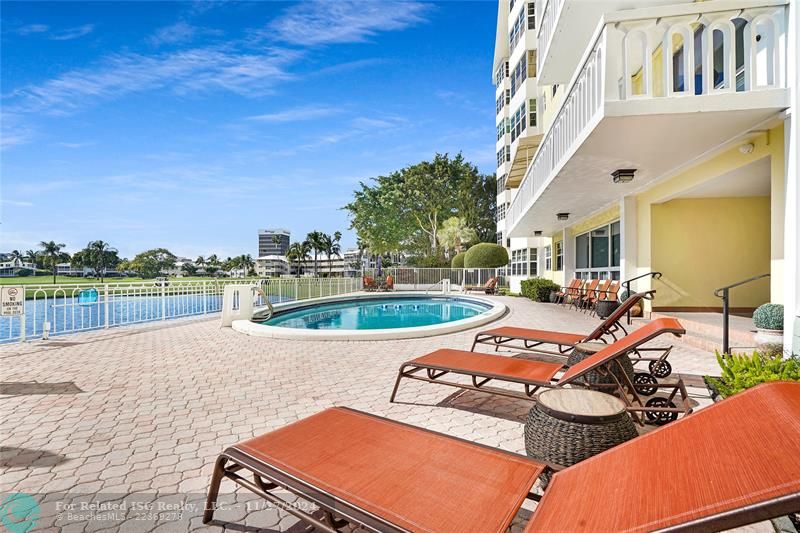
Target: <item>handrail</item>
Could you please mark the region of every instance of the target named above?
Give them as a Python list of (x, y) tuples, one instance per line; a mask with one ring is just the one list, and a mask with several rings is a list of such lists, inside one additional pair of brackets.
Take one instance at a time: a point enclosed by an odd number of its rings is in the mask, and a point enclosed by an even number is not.
[[(658, 271), (653, 271), (634, 277), (622, 282), (622, 286), (627, 293), (626, 298), (630, 296), (632, 282), (643, 278), (650, 277), (653, 279), (660, 279), (663, 274)], [(629, 309), (626, 315), (628, 325), (632, 324), (631, 317), (631, 312)]]
[(714, 295), (719, 298), (723, 298), (723, 292), (730, 289), (767, 277), (770, 277), (770, 273), (766, 273), (761, 275), (755, 276), (732, 284), (724, 287), (719, 288), (714, 290)]
[(722, 299), (723, 330), (722, 349), (723, 356), (729, 355), (730, 351), (729, 338), (729, 326), (730, 306), (729, 293), (730, 289), (735, 288), (748, 283), (771, 276), (769, 273), (756, 276), (719, 288), (714, 291), (715, 296)]

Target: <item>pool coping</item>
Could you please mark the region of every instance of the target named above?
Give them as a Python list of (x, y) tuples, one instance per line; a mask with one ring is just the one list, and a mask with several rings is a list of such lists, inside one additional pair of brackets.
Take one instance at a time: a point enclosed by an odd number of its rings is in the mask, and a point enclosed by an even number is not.
[(363, 292), (327, 297), (280, 303), (273, 306), (276, 311), (306, 307), (312, 305), (330, 303), (345, 300), (382, 298), (425, 297), (434, 298), (438, 297), (453, 298), (469, 300), (490, 306), (486, 312), (469, 318), (433, 325), (404, 328), (361, 330), (310, 330), (271, 326), (255, 323), (250, 320), (235, 320), (232, 324), (232, 330), (252, 336), (278, 339), (295, 340), (343, 340), (352, 341), (409, 339), (435, 336), (467, 330), (497, 320), (506, 314), (507, 308), (505, 304), (485, 297), (462, 293), (428, 293), (420, 291), (379, 292)]

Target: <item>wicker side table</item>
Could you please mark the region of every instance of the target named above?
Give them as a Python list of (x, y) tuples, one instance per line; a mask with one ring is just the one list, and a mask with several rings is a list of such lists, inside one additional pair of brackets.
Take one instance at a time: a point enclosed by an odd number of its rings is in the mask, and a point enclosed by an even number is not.
[[(568, 355), (567, 366), (572, 366), (603, 349), (609, 345), (601, 342), (583, 342), (575, 345), (573, 351)], [(598, 384), (613, 384), (614, 382), (611, 377), (596, 371), (590, 371), (584, 377), (585, 381), (591, 385)], [(632, 382), (634, 379), (634, 365), (627, 354), (617, 359), (622, 365), (626, 374)], [(615, 362), (609, 365), (612, 371), (623, 384), (625, 381), (621, 374), (620, 365)]]
[[(570, 466), (637, 436), (637, 431), (632, 419), (625, 410), (625, 405), (620, 399), (598, 391), (576, 388), (549, 389), (538, 395), (536, 404), (532, 407), (528, 415), (524, 430), (527, 456), (537, 459), (565, 466)], [(550, 479), (551, 473), (547, 471), (540, 477), (545, 487)]]

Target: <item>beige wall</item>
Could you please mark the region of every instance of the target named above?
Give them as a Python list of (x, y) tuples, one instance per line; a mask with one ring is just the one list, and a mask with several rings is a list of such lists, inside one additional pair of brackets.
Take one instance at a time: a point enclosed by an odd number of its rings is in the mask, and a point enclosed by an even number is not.
[[(652, 205), (651, 222), (651, 249), (653, 270), (663, 272), (663, 279), (653, 282), (653, 286), (658, 292), (655, 307), (719, 307), (721, 300), (713, 295), (713, 289), (753, 276), (770, 272), (770, 197), (747, 197), (743, 198), (692, 198), (671, 200), (662, 204)], [(753, 308), (770, 300), (769, 279), (739, 287), (731, 295), (731, 306), (739, 308)]]

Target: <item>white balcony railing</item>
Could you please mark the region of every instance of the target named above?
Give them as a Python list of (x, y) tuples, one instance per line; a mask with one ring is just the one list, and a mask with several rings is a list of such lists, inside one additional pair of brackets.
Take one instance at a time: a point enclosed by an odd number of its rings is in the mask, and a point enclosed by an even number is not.
[(541, 71), (542, 63), (547, 56), (548, 50), (558, 18), (560, 12), (565, 0), (543, 0), (544, 7), (539, 21), (538, 21), (538, 30), (537, 34), (538, 44), (537, 68)]
[[(507, 216), (507, 229), (512, 230), (552, 178), (556, 175), (602, 118), (606, 103), (662, 99), (666, 97), (702, 98), (708, 95), (742, 93), (786, 87), (786, 0), (726, 0), (648, 9), (649, 16), (643, 18), (641, 9), (615, 13), (601, 21), (582, 60), (567, 89), (565, 97), (528, 168)], [(672, 50), (672, 57), (666, 61), (656, 61), (659, 50)], [(564, 0), (548, 0), (549, 10), (555, 6)], [(542, 26), (540, 36), (546, 31)]]

